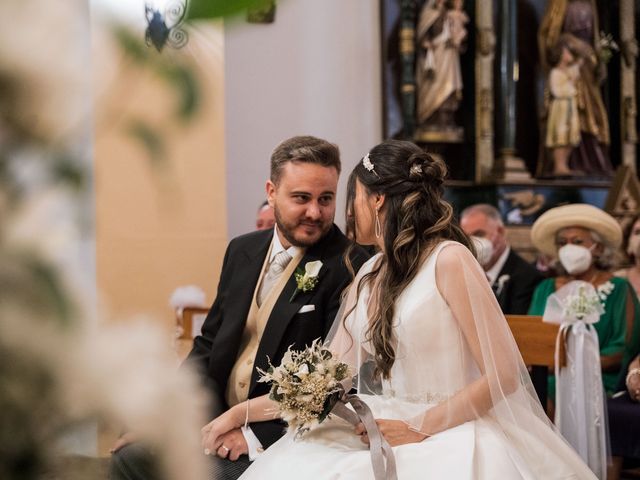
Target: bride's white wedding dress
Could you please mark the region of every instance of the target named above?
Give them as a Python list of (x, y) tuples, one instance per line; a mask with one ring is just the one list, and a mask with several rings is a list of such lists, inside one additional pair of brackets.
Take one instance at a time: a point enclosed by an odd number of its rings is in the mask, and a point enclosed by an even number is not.
[[(451, 426), (418, 443), (393, 447), (399, 479), (591, 479), (596, 477), (551, 426), (540, 406), (517, 348), (482, 270), (466, 247), (454, 242), (443, 242), (434, 249), (396, 302), (394, 330), (396, 359), (389, 380), (372, 381), (371, 347), (365, 338), (372, 290), (366, 285), (358, 295), (353, 287), (345, 300), (347, 318), (339, 322), (330, 348), (360, 374), (354, 380), (359, 396), (369, 405), (376, 419), (400, 419), (425, 433), (435, 412)], [(354, 433), (354, 427), (340, 418), (333, 416), (298, 441), (289, 432), (259, 457), (241, 479), (373, 479), (370, 451)], [(379, 255), (363, 266), (354, 283), (377, 266)]]

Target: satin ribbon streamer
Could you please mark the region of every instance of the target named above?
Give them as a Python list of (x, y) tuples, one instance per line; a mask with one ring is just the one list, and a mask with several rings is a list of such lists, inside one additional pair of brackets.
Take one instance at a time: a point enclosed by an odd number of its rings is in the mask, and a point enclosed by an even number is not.
[[(394, 455), (391, 447), (379, 430), (372, 413), (369, 407), (356, 394), (349, 394), (342, 390), (340, 397), (336, 404), (332, 409), (332, 413), (354, 425), (356, 425), (361, 422), (365, 426), (369, 440), (372, 465), (375, 479), (378, 480), (397, 480), (396, 464)], [(346, 405), (347, 403), (351, 405), (355, 411), (351, 411)]]
[[(592, 326), (580, 322), (570, 323), (562, 323), (558, 334), (555, 353), (556, 395), (555, 425), (599, 478), (606, 474), (607, 458), (607, 432), (600, 369), (598, 338)], [(566, 343), (567, 365), (561, 368), (559, 358), (560, 347), (563, 339)]]

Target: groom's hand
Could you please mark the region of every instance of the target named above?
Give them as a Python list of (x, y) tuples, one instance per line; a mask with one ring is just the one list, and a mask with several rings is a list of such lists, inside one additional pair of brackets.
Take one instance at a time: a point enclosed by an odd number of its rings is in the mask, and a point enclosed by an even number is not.
[(238, 428), (230, 431), (221, 437), (222, 442), (221, 445), (225, 445), (226, 449), (218, 448), (217, 454), (222, 458), (227, 458), (232, 461), (236, 461), (242, 454), (248, 454), (248, 446), (245, 438), (241, 430)]
[[(239, 428), (243, 424), (236, 414), (238, 409), (230, 409), (225, 412), (210, 422), (201, 429), (202, 446), (205, 454), (217, 455), (226, 458), (230, 455), (231, 447), (223, 443), (225, 435), (235, 430), (242, 436), (242, 433)], [(226, 454), (222, 455), (223, 451)]]
[[(392, 447), (409, 443), (418, 443), (429, 437), (427, 435), (414, 431), (409, 428), (408, 424), (400, 420), (392, 420), (380, 419), (376, 421), (380, 432)], [(359, 423), (355, 429), (355, 433), (360, 436), (363, 443), (369, 445), (369, 438), (366, 430), (363, 424)]]

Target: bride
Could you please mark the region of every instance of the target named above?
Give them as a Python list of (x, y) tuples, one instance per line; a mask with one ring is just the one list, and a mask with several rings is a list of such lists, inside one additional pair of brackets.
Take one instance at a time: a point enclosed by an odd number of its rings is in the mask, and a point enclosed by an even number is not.
[[(481, 267), (473, 257), (471, 243), (452, 219), (452, 207), (442, 198), (446, 166), (410, 142), (387, 141), (373, 148), (354, 169), (349, 180), (348, 219), (359, 243), (376, 245), (382, 250), (361, 268), (345, 298), (329, 348), (356, 373), (353, 381), (360, 397), (370, 406), (382, 435), (393, 448), (399, 479), (430, 478), (481, 479), (595, 479), (593, 473), (554, 430), (539, 403), (517, 347)], [(323, 478), (373, 478), (366, 430), (333, 416), (297, 441), (290, 432), (264, 452), (243, 475), (242, 479)], [(220, 435), (245, 423), (273, 419), (276, 404), (265, 396), (238, 405), (203, 428), (203, 447), (224, 457)]]

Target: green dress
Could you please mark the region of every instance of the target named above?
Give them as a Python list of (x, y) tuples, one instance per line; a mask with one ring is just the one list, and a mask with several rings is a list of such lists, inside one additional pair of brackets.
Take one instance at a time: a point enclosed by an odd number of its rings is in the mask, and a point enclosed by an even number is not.
[[(613, 277), (609, 281), (615, 286), (604, 302), (604, 312), (601, 316), (599, 321), (593, 325), (598, 335), (600, 351), (601, 355), (610, 355), (623, 352), (622, 366), (627, 365), (631, 361), (632, 353), (637, 350), (640, 333), (640, 305), (632, 286), (625, 278)], [(534, 292), (528, 315), (543, 315), (548, 297), (555, 292), (555, 278), (549, 278), (540, 283)], [(622, 367), (619, 371), (602, 372), (604, 387), (608, 394), (615, 392), (618, 387), (623, 371)], [(634, 305), (634, 331), (628, 345), (625, 340), (627, 333), (626, 310), (627, 296), (630, 292), (632, 296)], [(549, 392), (550, 398), (555, 398), (555, 376), (549, 376)]]

